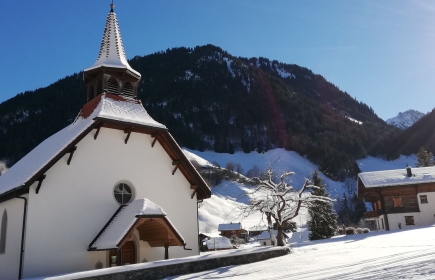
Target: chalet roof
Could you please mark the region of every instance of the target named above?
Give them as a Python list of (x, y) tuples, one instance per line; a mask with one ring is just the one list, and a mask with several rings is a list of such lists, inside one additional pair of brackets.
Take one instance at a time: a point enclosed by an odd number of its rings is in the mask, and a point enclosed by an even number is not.
[(163, 129), (166, 129), (166, 127), (152, 119), (141, 104), (134, 100), (115, 100), (103, 94), (99, 100), (95, 98), (98, 103), (89, 116), (83, 117), (81, 113), (78, 118), (73, 123), (46, 139), (14, 165), (0, 177), (0, 195), (24, 186), (35, 175), (66, 148), (72, 142), (93, 127), (96, 118), (122, 121), (130, 123)]
[(223, 231), (234, 230), (238, 230), (242, 229), (242, 227), (241, 223), (232, 223), (228, 224), (219, 224), (218, 227), (218, 231)]
[(431, 183), (435, 182), (435, 165), (430, 167), (412, 168), (411, 170), (412, 174), (412, 178), (407, 176), (407, 172), (405, 168), (396, 170), (390, 170), (370, 172), (364, 172), (357, 175), (366, 188), (371, 188), (393, 186), (409, 185), (414, 184)]
[(206, 243), (207, 248), (211, 250), (218, 249), (232, 249), (233, 247), (233, 246), (228, 238), (224, 237), (213, 237), (208, 240), (205, 241)]
[(127, 205), (121, 206), (120, 210), (114, 215), (108, 223), (89, 246), (90, 250), (106, 250), (118, 248), (121, 242), (132, 229), (139, 219), (146, 218), (152, 218), (156, 219), (159, 218), (164, 219), (165, 223), (173, 230), (173, 234), (178, 238), (181, 244), (185, 244), (184, 238), (180, 234), (166, 216), (166, 214), (160, 206), (147, 199), (138, 199)]
[[(268, 240), (270, 239), (270, 235), (269, 231), (265, 230), (267, 231), (263, 231), (257, 238), (257, 240)], [(274, 230), (274, 233), (277, 238), (278, 235), (278, 230)], [(289, 236), (284, 232), (283, 231), (284, 238), (289, 238)]]
[(131, 68), (126, 58), (124, 47), (122, 41), (121, 34), (116, 15), (113, 11), (112, 8), (107, 17), (105, 28), (98, 57), (95, 63), (90, 67), (83, 70), (87, 71), (102, 67), (110, 67), (114, 68), (127, 69), (135, 74), (140, 77), (141, 75), (140, 73)]

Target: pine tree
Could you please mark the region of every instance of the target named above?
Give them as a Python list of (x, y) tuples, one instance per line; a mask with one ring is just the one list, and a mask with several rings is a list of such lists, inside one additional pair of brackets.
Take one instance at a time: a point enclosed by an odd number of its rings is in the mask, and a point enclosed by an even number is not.
[(418, 161), (416, 165), (416, 167), (426, 167), (435, 165), (434, 157), (432, 153), (425, 150), (426, 149), (422, 146), (418, 149), (417, 158)]
[[(308, 209), (311, 220), (308, 223), (308, 227), (310, 231), (309, 238), (310, 240), (314, 240), (330, 238), (335, 234), (336, 228), (336, 216), (333, 210), (331, 202), (326, 200), (316, 200), (311, 203)], [(322, 178), (319, 177), (317, 171), (315, 171), (312, 176), (312, 182), (314, 186), (317, 186), (317, 188), (312, 188), (311, 195), (318, 197), (330, 197), (326, 190), (326, 186), (323, 182)]]
[(359, 222), (363, 217), (364, 213), (368, 212), (364, 201), (362, 198), (358, 198), (356, 194), (355, 193), (352, 199), (353, 208), (352, 217), (352, 221), (354, 224), (358, 224)]

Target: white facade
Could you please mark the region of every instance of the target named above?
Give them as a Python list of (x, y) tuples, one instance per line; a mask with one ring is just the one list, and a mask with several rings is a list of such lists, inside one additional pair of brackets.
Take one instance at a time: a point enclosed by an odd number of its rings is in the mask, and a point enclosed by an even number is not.
[[(173, 167), (171, 159), (158, 143), (151, 147), (153, 138), (149, 135), (137, 133), (132, 134), (127, 144), (124, 143), (125, 135), (123, 131), (105, 128), (101, 128), (98, 138), (94, 140), (95, 129), (79, 142), (70, 165), (67, 165), (68, 153), (49, 169), (38, 194), (36, 194), (37, 181), (31, 186), (29, 194), (28, 220), (26, 234), (24, 265), (24, 277), (33, 277), (94, 269), (97, 262), (101, 261), (106, 268), (108, 264), (107, 251), (87, 252), (89, 245), (119, 207), (113, 195), (114, 186), (120, 182), (127, 182), (135, 189), (135, 198), (147, 198), (162, 207), (173, 224), (185, 239), (187, 246), (191, 251), (184, 250), (183, 247), (169, 247), (169, 258), (183, 257), (198, 254), (197, 233), (197, 199), (192, 199), (190, 185), (179, 170), (172, 175)], [(164, 248), (151, 248), (136, 236), (136, 245), (140, 244), (136, 262), (164, 259)], [(23, 215), (10, 209), (10, 231), (19, 233)], [(22, 202), (18, 203), (14, 200), (3, 204), (13, 204), (22, 211)], [(18, 246), (20, 242), (19, 237), (13, 250), (19, 253)]]
[[(18, 279), (20, 259), (20, 254), (22, 230), (24, 207), (24, 200), (22, 199), (15, 198), (2, 203), (0, 203), (0, 226), (1, 224), (1, 219), (5, 210), (7, 214), (6, 240), (6, 244), (5, 253), (0, 253), (0, 279)], [(27, 195), (22, 196), (27, 198)]]
[[(5, 252), (0, 248), (0, 279), (18, 279), (20, 274), (24, 278), (46, 276), (88, 270), (110, 266), (109, 257), (110, 249), (116, 257), (123, 242), (133, 240), (135, 256), (130, 241), (128, 248), (128, 262), (140, 262), (199, 255), (198, 233), (197, 200), (210, 197), (211, 191), (164, 126), (151, 118), (139, 101), (132, 97), (134, 93), (131, 83), (137, 84), (141, 75), (131, 68), (126, 61), (116, 17), (111, 4), (101, 49), (108, 52), (99, 58), (94, 66), (85, 70), (84, 78), (101, 86), (95, 97), (93, 89), (88, 96), (88, 103), (84, 105), (78, 117), (72, 124), (45, 140), (0, 177), (0, 220), (5, 210), (7, 214), (7, 226), (0, 224), (0, 245), (5, 238), (2, 232), (6, 227), (6, 245)], [(114, 213), (122, 213), (121, 206), (115, 198), (114, 188), (123, 182), (133, 189), (133, 197), (129, 202), (142, 199), (160, 210), (159, 218), (142, 215), (127, 218), (136, 218), (138, 227), (128, 226), (110, 242), (115, 247), (107, 248), (89, 248), (98, 238), (107, 233), (104, 229), (117, 227), (106, 227), (112, 219), (120, 218)], [(165, 225), (138, 228), (141, 223), (165, 220)], [(130, 92), (119, 89), (125, 82), (130, 83)], [(103, 89), (102, 80), (110, 77), (110, 72), (114, 75)], [(24, 200), (16, 196), (26, 197), (28, 202), (26, 214)]]
[[(435, 224), (435, 192), (423, 192), (417, 194), (417, 199), (419, 206), (420, 212), (398, 213), (391, 214), (387, 214), (388, 218), (389, 229), (391, 230), (408, 229), (417, 226), (421, 226), (426, 225)], [(375, 219), (375, 221), (379, 231), (385, 231), (386, 229), (384, 218), (384, 215), (382, 215)], [(404, 217), (412, 217), (415, 224), (408, 224)], [(427, 203), (422, 203), (420, 197), (425, 195), (427, 199)]]

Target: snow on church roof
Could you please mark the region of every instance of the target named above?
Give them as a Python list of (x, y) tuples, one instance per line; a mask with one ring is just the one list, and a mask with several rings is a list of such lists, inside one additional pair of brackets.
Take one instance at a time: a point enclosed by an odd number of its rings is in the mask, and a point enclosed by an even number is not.
[(165, 129), (166, 127), (152, 119), (148, 114), (143, 106), (135, 100), (115, 100), (104, 94), (99, 97), (95, 97), (101, 99), (96, 107), (89, 116), (85, 117), (79, 116), (73, 123), (46, 139), (14, 165), (6, 172), (0, 176), (0, 195), (1, 195), (19, 188), (25, 184), (52, 160), (65, 149), (75, 140), (81, 136), (87, 129), (91, 130), (96, 118), (100, 118), (112, 120), (122, 121), (130, 123)]
[(140, 78), (141, 74), (132, 68), (127, 61), (125, 52), (124, 47), (122, 41), (121, 34), (116, 15), (112, 9), (109, 13), (107, 17), (105, 28), (98, 57), (95, 63), (90, 67), (85, 69), (84, 71), (92, 70), (103, 66), (116, 68), (127, 69), (132, 72)]
[[(91, 249), (97, 250), (114, 249), (132, 227), (136, 221), (141, 216), (150, 216), (163, 217), (167, 215), (160, 206), (147, 199), (138, 199), (123, 207), (116, 215), (110, 223), (98, 237), (90, 246)], [(176, 229), (173, 225), (172, 229)], [(181, 238), (181, 234), (177, 232)]]
[(390, 170), (371, 172), (363, 172), (358, 175), (362, 182), (366, 188), (393, 186), (405, 185), (426, 183), (430, 183), (435, 182), (435, 165), (430, 167), (412, 168), (411, 170), (412, 174), (412, 178), (407, 176), (407, 172), (405, 168), (396, 170)]

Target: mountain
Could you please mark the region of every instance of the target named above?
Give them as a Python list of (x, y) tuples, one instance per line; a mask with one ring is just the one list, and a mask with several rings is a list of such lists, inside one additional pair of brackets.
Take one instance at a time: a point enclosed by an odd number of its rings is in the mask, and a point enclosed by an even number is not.
[(411, 109), (404, 112), (400, 112), (396, 117), (391, 118), (385, 121), (389, 124), (397, 127), (401, 129), (406, 129), (410, 127), (422, 117), (426, 114), (420, 112), (416, 110)]
[(392, 138), (387, 141), (386, 153), (389, 158), (396, 158), (400, 155), (405, 155), (416, 154), (419, 148), (422, 146), (429, 152), (435, 153), (435, 108), (432, 111), (422, 117), (415, 123), (410, 127), (405, 130), (401, 131), (396, 137)]
[[(140, 99), (151, 116), (168, 127), (171, 133), (181, 146), (199, 151), (212, 150), (220, 153), (249, 152), (254, 151), (263, 152), (277, 147), (295, 151), (304, 156), (333, 178), (343, 179), (346, 174), (359, 172), (354, 160), (370, 155), (385, 155), (386, 141), (399, 133), (398, 129), (388, 125), (375, 114), (372, 108), (356, 100), (320, 75), (315, 74), (309, 69), (292, 64), (286, 64), (264, 58), (247, 58), (235, 57), (213, 45), (190, 48), (175, 48), (142, 57), (137, 56), (130, 61), (132, 68), (140, 72), (142, 77), (138, 90)], [(85, 101), (86, 89), (82, 80), (82, 73), (77, 73), (60, 80), (44, 88), (20, 94), (0, 104), (0, 158), (10, 166), (46, 138), (73, 121)]]

